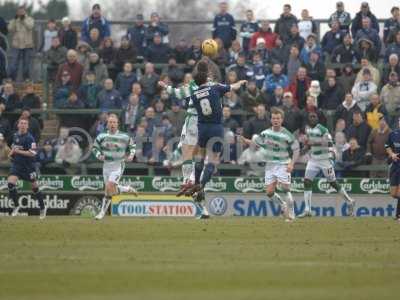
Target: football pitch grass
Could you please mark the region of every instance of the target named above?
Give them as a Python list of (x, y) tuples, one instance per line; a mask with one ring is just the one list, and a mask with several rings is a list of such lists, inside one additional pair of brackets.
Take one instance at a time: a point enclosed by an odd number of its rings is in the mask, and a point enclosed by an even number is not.
[(158, 219), (106, 218), (99, 222), (89, 219), (74, 217), (50, 217), (42, 222), (36, 217), (20, 217), (16, 218), (0, 218), (0, 300), (25, 299), (75, 299), (203, 299), (385, 299), (398, 299), (400, 292), (400, 225), (389, 218), (317, 218), (297, 221), (289, 224), (278, 218), (224, 218), (201, 221), (192, 219)]

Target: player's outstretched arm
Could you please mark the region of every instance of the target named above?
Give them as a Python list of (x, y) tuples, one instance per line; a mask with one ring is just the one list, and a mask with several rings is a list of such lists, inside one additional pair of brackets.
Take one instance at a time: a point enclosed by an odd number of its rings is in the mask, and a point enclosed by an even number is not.
[(247, 80), (241, 80), (233, 84), (231, 84), (231, 89), (235, 91), (240, 89), (242, 85), (247, 84)]

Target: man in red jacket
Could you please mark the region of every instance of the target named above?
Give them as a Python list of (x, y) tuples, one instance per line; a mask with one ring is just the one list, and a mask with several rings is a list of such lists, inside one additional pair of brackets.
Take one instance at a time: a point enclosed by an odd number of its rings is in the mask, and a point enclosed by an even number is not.
[(70, 80), (73, 86), (74, 90), (76, 90), (80, 87), (83, 70), (83, 66), (77, 61), (77, 55), (76, 51), (71, 49), (72, 50), (68, 50), (67, 55), (67, 60), (64, 64), (60, 65), (57, 74), (56, 79), (56, 83), (59, 84), (61, 83), (61, 77), (64, 71), (68, 72), (70, 74), (71, 78)]
[(276, 45), (277, 34), (273, 32), (271, 30), (269, 21), (265, 20), (261, 22), (261, 27), (258, 32), (255, 32), (252, 36), (250, 44), (250, 49), (255, 49), (257, 45), (257, 40), (258, 38), (262, 38), (264, 39), (266, 44), (266, 48), (269, 50), (273, 49)]

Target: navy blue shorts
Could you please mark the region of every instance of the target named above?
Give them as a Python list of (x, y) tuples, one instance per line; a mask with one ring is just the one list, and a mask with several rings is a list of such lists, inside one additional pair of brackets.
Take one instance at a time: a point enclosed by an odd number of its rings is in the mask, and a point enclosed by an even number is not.
[(390, 185), (392, 187), (396, 187), (400, 185), (400, 166), (393, 164), (390, 167), (389, 173)]
[(32, 182), (36, 180), (37, 180), (37, 174), (35, 170), (34, 166), (30, 165), (26, 165), (22, 166), (14, 164), (12, 164), (10, 170), (10, 175), (13, 175), (18, 177), (19, 179)]
[(198, 144), (200, 148), (204, 148), (211, 147), (212, 151), (216, 153), (221, 153), (223, 149), (224, 129), (223, 124), (203, 123), (198, 123)]

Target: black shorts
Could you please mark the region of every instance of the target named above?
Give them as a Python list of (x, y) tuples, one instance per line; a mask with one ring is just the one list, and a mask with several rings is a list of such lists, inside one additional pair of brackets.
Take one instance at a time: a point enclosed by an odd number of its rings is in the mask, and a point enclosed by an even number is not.
[(37, 174), (33, 165), (23, 165), (23, 166), (15, 164), (12, 164), (10, 170), (10, 175), (13, 175), (18, 177), (19, 179), (31, 182), (33, 182), (37, 180)]
[(224, 129), (223, 124), (203, 123), (198, 123), (198, 144), (200, 148), (212, 147), (212, 151), (216, 153), (221, 153), (223, 149)]
[(400, 185), (400, 166), (393, 164), (390, 167), (389, 174), (390, 186), (392, 187), (396, 187)]

